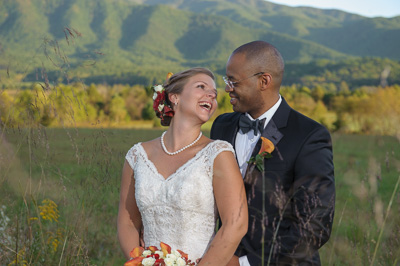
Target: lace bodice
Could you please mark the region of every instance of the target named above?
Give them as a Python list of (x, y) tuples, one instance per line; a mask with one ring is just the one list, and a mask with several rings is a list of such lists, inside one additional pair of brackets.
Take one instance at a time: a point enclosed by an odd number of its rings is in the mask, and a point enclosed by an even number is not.
[(202, 257), (214, 235), (217, 211), (213, 193), (212, 181), (213, 177), (213, 163), (217, 155), (223, 151), (230, 151), (234, 153), (233, 147), (227, 142), (219, 140), (211, 142), (166, 179), (158, 172), (154, 164), (149, 160), (141, 143), (136, 144), (128, 151), (126, 158), (134, 172), (135, 184), (135, 194), (137, 205), (141, 214), (144, 228), (144, 240), (146, 246), (159, 246), (160, 241), (169, 244), (172, 249), (179, 249), (187, 253), (192, 261)]

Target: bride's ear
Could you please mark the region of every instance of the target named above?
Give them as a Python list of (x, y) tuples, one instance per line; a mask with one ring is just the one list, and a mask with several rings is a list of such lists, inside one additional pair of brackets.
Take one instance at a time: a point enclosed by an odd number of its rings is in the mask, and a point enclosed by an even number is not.
[(172, 106), (176, 106), (178, 103), (178, 95), (176, 94), (170, 94), (169, 93), (168, 98)]

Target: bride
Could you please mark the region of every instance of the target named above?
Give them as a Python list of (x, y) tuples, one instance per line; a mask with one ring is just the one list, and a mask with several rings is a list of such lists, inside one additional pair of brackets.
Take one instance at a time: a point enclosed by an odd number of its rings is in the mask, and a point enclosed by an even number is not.
[[(144, 246), (159, 246), (160, 241), (170, 245), (172, 249), (178, 249), (187, 253), (192, 261), (201, 259), (198, 265), (226, 265), (233, 255), (241, 239), (247, 231), (248, 216), (247, 205), (242, 177), (239, 171), (232, 146), (227, 142), (219, 140), (214, 141), (202, 135), (200, 126), (210, 119), (217, 107), (217, 92), (213, 73), (204, 68), (193, 68), (171, 76), (164, 86), (155, 86), (154, 106), (157, 116), (161, 118), (161, 123), (169, 127), (159, 138), (134, 145), (127, 153), (122, 175), (118, 220), (118, 238), (125, 257), (129, 259), (129, 252), (135, 247), (139, 246), (141, 228), (143, 227)], [(219, 215), (222, 224), (216, 234), (216, 220)]]

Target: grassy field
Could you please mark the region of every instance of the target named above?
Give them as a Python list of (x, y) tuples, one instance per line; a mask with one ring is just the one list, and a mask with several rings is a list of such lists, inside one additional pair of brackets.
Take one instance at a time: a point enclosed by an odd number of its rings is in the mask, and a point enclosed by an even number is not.
[[(43, 128), (30, 130), (8, 129), (1, 132), (0, 161), (0, 265), (16, 264), (53, 265), (70, 265), (74, 264), (95, 265), (122, 265), (124, 261), (116, 236), (116, 222), (119, 191), (120, 176), (125, 154), (132, 145), (140, 141), (145, 141), (159, 136), (163, 130), (151, 129), (54, 129)], [(400, 188), (396, 187), (400, 174), (400, 141), (394, 137), (350, 135), (334, 135), (333, 139), (336, 183), (337, 194), (335, 220), (331, 239), (321, 250), (322, 265), (398, 265), (400, 261)]]

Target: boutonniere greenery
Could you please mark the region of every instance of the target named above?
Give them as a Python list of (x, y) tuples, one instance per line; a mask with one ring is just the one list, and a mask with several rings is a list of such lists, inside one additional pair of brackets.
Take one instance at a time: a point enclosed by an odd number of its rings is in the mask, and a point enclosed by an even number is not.
[(250, 164), (254, 164), (260, 172), (263, 172), (264, 170), (264, 159), (269, 158), (273, 157), (272, 156), (271, 154), (275, 148), (274, 144), (268, 139), (264, 137), (261, 137), (262, 143), (259, 153), (254, 157), (254, 156), (250, 158), (251, 159), (247, 162)]

